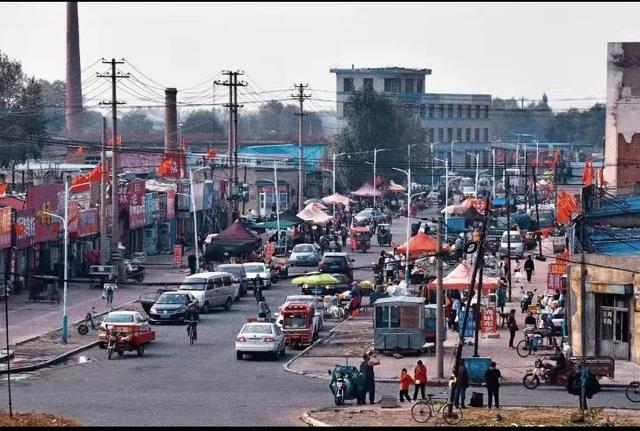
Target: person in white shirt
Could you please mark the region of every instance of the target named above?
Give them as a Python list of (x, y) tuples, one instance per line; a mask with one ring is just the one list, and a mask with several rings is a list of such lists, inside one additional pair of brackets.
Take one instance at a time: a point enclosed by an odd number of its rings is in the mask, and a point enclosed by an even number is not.
[(109, 276), (106, 283), (105, 282), (103, 287), (104, 291), (104, 295), (106, 299), (106, 305), (112, 308), (113, 302), (113, 298), (114, 292), (117, 288), (117, 284), (115, 283), (115, 279), (113, 275), (109, 275)]

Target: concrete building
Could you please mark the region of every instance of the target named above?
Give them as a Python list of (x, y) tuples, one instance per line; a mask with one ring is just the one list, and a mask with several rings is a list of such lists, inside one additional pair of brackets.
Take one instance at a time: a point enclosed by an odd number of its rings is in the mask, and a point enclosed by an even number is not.
[(640, 153), (638, 149), (640, 145), (640, 67), (640, 42), (625, 43), (619, 42), (610, 42), (607, 48), (607, 91), (605, 145), (605, 164), (604, 177), (609, 186), (618, 194), (630, 192), (640, 184)]
[[(474, 158), (465, 153), (470, 152), (482, 152), (482, 148), (489, 148), (487, 143), (491, 141), (490, 109), (492, 96), (484, 94), (471, 94), (427, 93), (426, 77), (431, 74), (431, 69), (416, 69), (397, 67), (374, 68), (341, 69), (333, 68), (329, 71), (336, 74), (337, 125), (338, 129), (346, 126), (346, 119), (344, 115), (344, 106), (352, 92), (368, 87), (391, 100), (394, 105), (412, 109), (427, 130), (428, 142), (438, 142), (438, 149), (445, 150), (445, 145), (453, 145), (453, 167), (465, 167), (470, 165), (475, 169), (475, 162), (470, 161)], [(487, 156), (483, 154), (482, 159), (486, 164)]]

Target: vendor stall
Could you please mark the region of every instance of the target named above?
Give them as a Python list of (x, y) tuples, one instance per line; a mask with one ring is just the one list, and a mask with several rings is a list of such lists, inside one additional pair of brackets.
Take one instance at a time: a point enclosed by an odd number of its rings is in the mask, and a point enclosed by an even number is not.
[(374, 348), (382, 352), (386, 350), (399, 351), (421, 351), (425, 342), (424, 299), (417, 297), (401, 296), (382, 298), (375, 300), (374, 343)]

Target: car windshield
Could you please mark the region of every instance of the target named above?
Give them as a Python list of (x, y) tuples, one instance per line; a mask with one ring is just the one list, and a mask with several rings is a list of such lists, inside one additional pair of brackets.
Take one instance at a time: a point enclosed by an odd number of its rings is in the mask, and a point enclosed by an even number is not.
[(134, 316), (131, 314), (110, 314), (104, 319), (103, 323), (133, 323), (134, 321)]
[(197, 278), (192, 278), (186, 279), (183, 283), (179, 288), (179, 290), (190, 290), (201, 291), (205, 290), (205, 285), (208, 279), (199, 277)]
[(315, 301), (314, 297), (310, 297), (305, 295), (301, 296), (287, 296), (286, 301), (287, 302), (295, 302), (300, 301), (305, 302), (309, 302), (313, 303)]
[(239, 267), (220, 265), (217, 269), (218, 271), (231, 273), (233, 275), (237, 278), (239, 278), (242, 276), (242, 272), (240, 268)]
[[(522, 241), (520, 235), (511, 235), (510, 237), (510, 241), (512, 244), (515, 243), (519, 243)], [(507, 236), (505, 233), (502, 238), (503, 243), (504, 242), (507, 242)]]
[(313, 246), (311, 245), (296, 245), (293, 250), (293, 252), (313, 252)]
[(264, 265), (262, 264), (246, 264), (245, 267), (246, 272), (256, 273), (260, 272), (264, 272)]
[(303, 315), (291, 315), (284, 318), (283, 327), (293, 329), (305, 328), (307, 325), (307, 317)]
[(245, 325), (241, 332), (243, 334), (272, 334), (272, 330), (271, 325), (260, 324), (262, 325)]
[(177, 294), (162, 294), (156, 303), (159, 304), (184, 304), (185, 302), (185, 295)]
[(324, 256), (323, 259), (323, 263), (330, 264), (342, 264), (346, 263), (346, 261), (345, 257), (341, 256)]

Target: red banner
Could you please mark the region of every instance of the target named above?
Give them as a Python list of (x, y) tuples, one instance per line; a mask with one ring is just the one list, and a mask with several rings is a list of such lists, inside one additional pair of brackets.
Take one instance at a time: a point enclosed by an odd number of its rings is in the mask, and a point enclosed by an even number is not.
[(12, 208), (8, 207), (6, 208), (0, 208), (0, 249), (4, 249), (11, 246), (12, 220), (11, 221), (12, 213)]
[(80, 207), (78, 202), (73, 201), (68, 203), (68, 215), (69, 219), (68, 224), (69, 234), (77, 233), (78, 229), (78, 214)]
[(64, 197), (64, 186), (61, 184), (48, 184), (44, 185), (29, 187), (27, 191), (27, 196), (26, 207), (34, 210), (36, 222), (35, 229), (35, 242), (55, 241), (59, 238), (60, 226), (59, 220), (46, 213), (59, 214)]
[(167, 193), (166, 214), (166, 218), (168, 221), (174, 219), (175, 217), (175, 203), (176, 191), (174, 190), (168, 190)]
[(20, 249), (33, 246), (35, 244), (36, 224), (35, 214), (33, 209), (16, 210), (16, 222), (15, 226), (16, 238), (16, 248)]
[(175, 244), (173, 248), (174, 263), (174, 267), (178, 268), (181, 267), (182, 263), (182, 245), (178, 244)]
[(124, 188), (124, 192), (119, 195), (120, 199), (120, 206), (127, 209), (129, 216), (129, 229), (135, 229), (144, 227), (146, 223), (145, 214), (145, 186), (146, 182), (143, 180), (135, 180), (126, 184)]
[(552, 273), (548, 273), (547, 280), (547, 289), (550, 290), (561, 290), (563, 286), (562, 284), (563, 274)]
[(78, 220), (78, 236), (83, 237), (93, 235), (98, 233), (99, 229), (99, 216), (97, 208), (91, 208), (91, 209), (79, 211)]
[(483, 307), (481, 310), (481, 331), (484, 333), (495, 333), (497, 330), (496, 311), (494, 308), (490, 308)]

